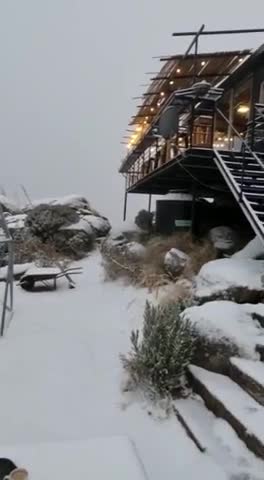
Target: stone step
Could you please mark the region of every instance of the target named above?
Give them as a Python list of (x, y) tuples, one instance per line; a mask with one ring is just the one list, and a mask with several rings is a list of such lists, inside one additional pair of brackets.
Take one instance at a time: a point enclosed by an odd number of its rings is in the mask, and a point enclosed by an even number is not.
[(236, 383), (228, 377), (208, 371), (196, 366), (190, 366), (189, 369), (194, 389), (203, 399), (207, 407), (217, 416), (223, 418), (230, 424), (237, 434), (245, 443), (249, 449), (258, 456), (264, 459), (264, 408), (258, 403)]
[(239, 385), (245, 390), (259, 403), (264, 406), (264, 363), (260, 361), (249, 360), (240, 358), (234, 357), (230, 359), (230, 377)]

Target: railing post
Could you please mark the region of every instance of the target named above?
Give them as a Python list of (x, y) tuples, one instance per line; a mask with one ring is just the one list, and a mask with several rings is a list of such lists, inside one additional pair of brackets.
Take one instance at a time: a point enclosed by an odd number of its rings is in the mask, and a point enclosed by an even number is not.
[(244, 182), (246, 158), (245, 154), (246, 152), (246, 148), (245, 144), (242, 144), (242, 151), (243, 155), (242, 160), (242, 172), (240, 186), (239, 202), (242, 202), (243, 190)]

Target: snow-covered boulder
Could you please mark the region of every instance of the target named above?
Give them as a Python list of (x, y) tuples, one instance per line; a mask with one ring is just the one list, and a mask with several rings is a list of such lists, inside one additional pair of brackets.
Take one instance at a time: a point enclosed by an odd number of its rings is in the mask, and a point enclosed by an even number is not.
[(249, 242), (243, 249), (235, 253), (232, 257), (232, 258), (237, 259), (264, 259), (264, 244), (257, 236)]
[(34, 200), (31, 205), (28, 205), (25, 209), (30, 210), (41, 205), (58, 206), (64, 206), (69, 207), (75, 209), (83, 209), (92, 211), (90, 205), (88, 201), (85, 197), (79, 195), (71, 194), (73, 195), (69, 195), (61, 197), (45, 198), (38, 200)]
[(110, 234), (103, 243), (101, 250), (103, 256), (115, 255), (120, 256), (125, 256), (132, 260), (139, 260), (143, 258), (145, 254), (146, 250), (144, 246), (138, 242), (134, 241), (128, 241), (124, 234), (120, 233), (112, 236)]
[(256, 303), (261, 301), (264, 297), (264, 282), (263, 284), (264, 261), (260, 260), (229, 258), (227, 259), (220, 259), (209, 262), (202, 267), (196, 279), (195, 297), (199, 303), (203, 303), (207, 301), (218, 299), (232, 299), (239, 303)]
[(191, 321), (195, 326), (198, 333), (202, 337), (208, 340), (208, 352), (203, 348), (199, 348), (198, 342), (198, 361), (200, 365), (210, 369), (218, 371), (226, 365), (229, 357), (235, 353), (245, 358), (258, 359), (259, 355), (256, 350), (256, 346), (264, 345), (264, 330), (257, 318), (264, 318), (264, 304), (246, 304), (240, 305), (230, 301), (212, 301), (199, 306), (187, 308), (182, 314), (182, 319)]
[(209, 238), (213, 244), (216, 250), (227, 253), (235, 250), (237, 243), (237, 236), (234, 230), (231, 228), (227, 226), (218, 226), (210, 230), (209, 234)]
[(144, 256), (146, 252), (146, 248), (141, 244), (137, 242), (130, 242), (126, 244), (126, 251), (128, 256), (134, 259), (142, 259)]
[(90, 226), (94, 232), (97, 237), (104, 237), (108, 234), (111, 229), (111, 227), (110, 223), (107, 218), (99, 216), (93, 215), (84, 215), (83, 220), (87, 222)]
[(183, 252), (175, 248), (173, 248), (168, 252), (166, 254), (164, 260), (164, 264), (165, 270), (174, 276), (180, 274), (183, 270), (187, 263), (190, 257)]

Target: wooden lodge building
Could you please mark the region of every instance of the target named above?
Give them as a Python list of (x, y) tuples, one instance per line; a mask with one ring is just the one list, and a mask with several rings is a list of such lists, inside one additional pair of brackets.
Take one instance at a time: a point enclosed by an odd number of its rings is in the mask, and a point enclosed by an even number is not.
[(125, 215), (128, 194), (165, 195), (171, 192), (192, 194), (192, 206), (190, 210), (194, 216), (195, 199), (202, 197), (214, 199), (220, 196), (228, 198), (245, 217), (255, 232), (264, 240), (264, 44), (254, 52), (250, 50), (203, 53), (199, 52), (199, 38), (204, 35), (213, 35), (264, 32), (264, 29), (207, 32), (203, 25), (198, 32), (184, 32), (173, 35), (178, 36), (194, 36), (186, 53), (161, 58), (162, 66), (159, 74), (155, 76), (146, 92), (136, 114), (131, 120), (129, 127), (132, 131), (128, 146), (128, 153), (122, 162), (120, 169), (126, 180), (124, 215)]

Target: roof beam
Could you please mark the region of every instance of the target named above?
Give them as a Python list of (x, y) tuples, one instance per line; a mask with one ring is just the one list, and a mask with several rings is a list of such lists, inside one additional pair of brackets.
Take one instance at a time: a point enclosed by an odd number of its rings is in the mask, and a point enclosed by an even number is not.
[[(187, 74), (185, 75), (178, 75), (173, 77), (163, 76), (154, 77), (151, 79), (152, 81), (157, 80), (170, 80), (185, 79), (192, 78), (195, 76), (192, 74)], [(197, 74), (197, 78), (202, 77), (206, 78), (217, 77), (223, 77), (230, 76), (230, 72), (225, 72), (221, 73), (207, 73)]]
[[(264, 29), (263, 28), (260, 28), (256, 29), (245, 29), (225, 30), (217, 30), (205, 31), (200, 29), (199, 32), (175, 32), (171, 35), (173, 36), (178, 37), (184, 36), (211, 35), (216, 35), (237, 34), (258, 33), (263, 33)], [(204, 24), (203, 27), (205, 27)]]

